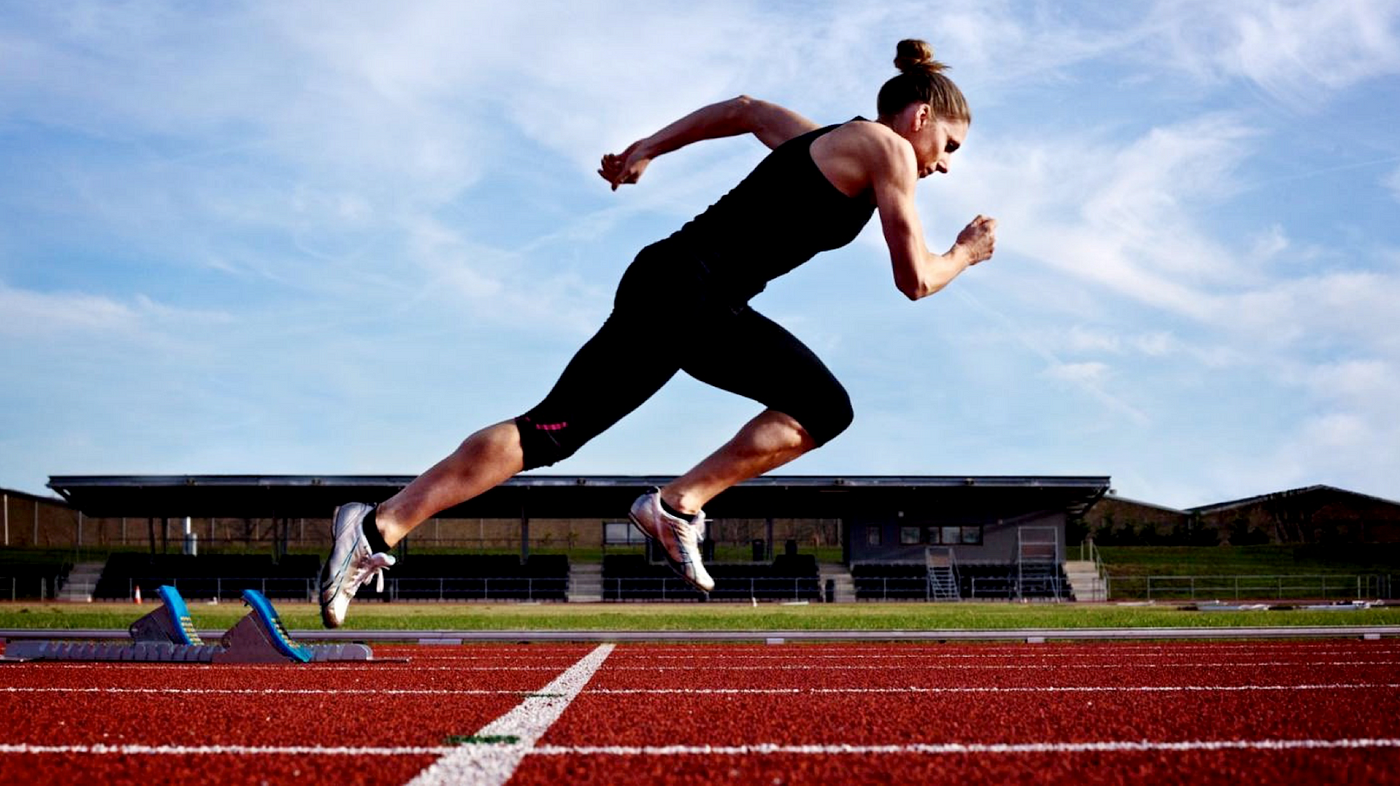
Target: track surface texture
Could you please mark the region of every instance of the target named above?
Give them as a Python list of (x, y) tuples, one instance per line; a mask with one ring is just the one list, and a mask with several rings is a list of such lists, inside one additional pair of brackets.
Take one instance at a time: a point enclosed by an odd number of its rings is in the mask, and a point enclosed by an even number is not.
[(1074, 644), (751, 644), (375, 646), (376, 662), (288, 666), (24, 663), (0, 664), (0, 783), (140, 782), (437, 784), (442, 783), (1007, 783), (1400, 783), (1400, 641), (1386, 641), (1150, 642)]

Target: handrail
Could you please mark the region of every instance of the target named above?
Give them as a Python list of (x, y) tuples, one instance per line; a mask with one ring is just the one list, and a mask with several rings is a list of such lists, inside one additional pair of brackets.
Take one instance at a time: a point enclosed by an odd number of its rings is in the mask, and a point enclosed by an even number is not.
[(1095, 571), (1099, 578), (1103, 588), (1103, 601), (1108, 601), (1110, 594), (1110, 578), (1106, 567), (1101, 559), (1101, 555), (1091, 537), (1087, 539), (1091, 558), (1094, 564)]

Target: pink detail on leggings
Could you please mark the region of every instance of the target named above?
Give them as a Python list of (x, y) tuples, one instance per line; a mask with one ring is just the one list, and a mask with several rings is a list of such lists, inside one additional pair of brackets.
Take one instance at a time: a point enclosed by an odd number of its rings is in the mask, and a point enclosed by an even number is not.
[(560, 422), (562, 423), (544, 424), (534, 424), (537, 430), (554, 431), (562, 430), (568, 426), (568, 422)]

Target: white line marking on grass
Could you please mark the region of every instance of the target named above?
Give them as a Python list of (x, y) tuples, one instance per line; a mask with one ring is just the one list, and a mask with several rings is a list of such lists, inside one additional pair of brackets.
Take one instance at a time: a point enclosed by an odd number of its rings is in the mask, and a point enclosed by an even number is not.
[(410, 786), (437, 786), (441, 784), (503, 784), (510, 779), (522, 759), (584, 688), (614, 648), (614, 644), (602, 644), (581, 659), (553, 681), (510, 711), (478, 730), (471, 740), (449, 753), (421, 772), (410, 782)]
[(1298, 739), (1255, 740), (1123, 741), (1068, 743), (978, 744), (957, 743), (890, 745), (792, 745), (764, 744), (733, 746), (542, 746), (530, 750), (530, 755), (573, 756), (601, 755), (608, 756), (742, 756), (784, 754), (807, 755), (930, 755), (1076, 753), (1221, 751), (1239, 750), (1252, 751), (1400, 748), (1400, 739), (1348, 739), (1326, 740)]

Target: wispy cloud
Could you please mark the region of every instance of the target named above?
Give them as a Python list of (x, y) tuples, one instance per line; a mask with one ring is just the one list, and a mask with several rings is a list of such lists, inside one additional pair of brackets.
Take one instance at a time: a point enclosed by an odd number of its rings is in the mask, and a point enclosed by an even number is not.
[[(1393, 139), (1356, 130), (1400, 74), (1400, 8), (1385, 0), (1226, 3), (1160, 0), (1089, 8), (1020, 1), (852, 4), (541, 2), (501, 5), (430, 0), (401, 7), (360, 0), (334, 6), (261, 2), (198, 9), (161, 1), (77, 2), (15, 6), (0, 24), (0, 211), (0, 354), (30, 380), (7, 395), (0, 482), (36, 487), (48, 471), (417, 471), (469, 429), (528, 407), (608, 310), (613, 285), (632, 255), (723, 195), (765, 152), (752, 140), (713, 141), (657, 161), (640, 185), (611, 194), (592, 173), (598, 157), (705, 103), (745, 92), (789, 105), (824, 123), (870, 113), (899, 37), (926, 36), (952, 65), (978, 120), (950, 175), (925, 181), (919, 202), (931, 245), (941, 250), (978, 211), (1001, 219), (998, 256), (931, 301), (907, 307), (894, 292), (879, 228), (776, 285), (757, 304), (808, 340), (858, 394), (856, 427), (835, 447), (804, 460), (798, 471), (1104, 471), (1176, 505), (1321, 480), (1393, 488), (1400, 359), (1400, 235), (1375, 206), (1400, 200)], [(753, 406), (681, 381), (570, 463), (569, 471), (683, 469)], [(1336, 146), (1299, 141), (1299, 122), (1336, 130)], [(632, 444), (667, 428), (679, 435), (641, 457)], [(104, 389), (102, 400), (83, 396), (73, 378)]]

